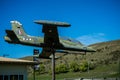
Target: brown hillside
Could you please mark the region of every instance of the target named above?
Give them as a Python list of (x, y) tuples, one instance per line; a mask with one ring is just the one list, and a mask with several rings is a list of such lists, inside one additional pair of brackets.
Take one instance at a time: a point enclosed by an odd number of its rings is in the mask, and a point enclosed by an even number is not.
[[(68, 63), (74, 61), (78, 61), (76, 62), (80, 63), (80, 61), (85, 60), (99, 62), (103, 62), (104, 64), (104, 61), (109, 60), (113, 62), (118, 60), (120, 57), (120, 40), (115, 40), (113, 41), (103, 42), (90, 45), (90, 47), (94, 48), (95, 50), (96, 48), (96, 52), (92, 53), (88, 53), (85, 55), (80, 54), (82, 55), (79, 54), (69, 54), (63, 57), (62, 57), (56, 61), (56, 64), (59, 63), (57, 64), (62, 63)], [(21, 59), (29, 60), (33, 60), (34, 59), (30, 56), (28, 56)], [(47, 62), (45, 61), (50, 62), (50, 60), (48, 60), (42, 59), (39, 61), (43, 62)]]

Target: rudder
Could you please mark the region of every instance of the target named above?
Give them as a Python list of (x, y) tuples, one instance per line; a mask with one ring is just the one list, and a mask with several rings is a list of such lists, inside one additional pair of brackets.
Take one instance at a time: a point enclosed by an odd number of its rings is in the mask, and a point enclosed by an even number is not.
[(23, 36), (27, 35), (26, 34), (23, 28), (21, 23), (17, 21), (11, 21), (12, 27), (13, 32), (14, 31), (16, 35)]

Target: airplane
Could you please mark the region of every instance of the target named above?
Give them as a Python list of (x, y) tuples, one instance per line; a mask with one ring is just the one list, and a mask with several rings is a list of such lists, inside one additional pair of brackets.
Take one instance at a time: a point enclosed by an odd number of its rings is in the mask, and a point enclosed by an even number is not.
[(25, 45), (29, 46), (42, 47), (42, 50), (40, 54), (39, 53), (39, 58), (42, 58), (49, 59), (51, 55), (54, 51), (59, 51), (63, 52), (61, 51), (65, 52), (70, 51), (85, 52), (95, 52), (95, 50), (90, 47), (85, 47), (87, 46), (82, 45), (78, 42), (75, 42), (69, 39), (65, 40), (67, 39), (60, 38), (58, 32), (57, 28), (58, 26), (61, 27), (67, 27), (72, 26), (69, 23), (63, 22), (50, 21), (46, 20), (35, 20), (37, 21), (33, 21), (38, 24), (42, 24), (43, 25), (42, 30), (42, 31), (44, 34), (44, 38), (42, 37), (31, 36), (27, 34), (26, 33), (23, 28), (21, 23), (17, 21), (11, 21), (12, 26), (12, 30), (5, 30), (7, 35), (4, 38), (6, 42), (14, 44), (18, 44)]

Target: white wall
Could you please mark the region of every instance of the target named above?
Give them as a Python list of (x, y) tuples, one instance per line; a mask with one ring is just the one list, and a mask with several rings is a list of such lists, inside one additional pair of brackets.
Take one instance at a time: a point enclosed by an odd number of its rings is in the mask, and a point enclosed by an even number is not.
[(22, 64), (21, 65), (19, 64), (20, 65), (15, 64), (11, 63), (13, 64), (0, 64), (0, 75), (23, 75), (24, 76), (24, 80), (27, 80), (27, 66)]

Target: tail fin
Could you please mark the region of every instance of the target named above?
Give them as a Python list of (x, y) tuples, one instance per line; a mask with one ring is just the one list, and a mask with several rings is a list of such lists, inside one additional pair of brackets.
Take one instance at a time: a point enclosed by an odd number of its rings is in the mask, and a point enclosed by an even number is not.
[(11, 21), (12, 27), (12, 29), (15, 33), (16, 34), (20, 36), (25, 36), (26, 34), (23, 28), (21, 23), (17, 21)]

